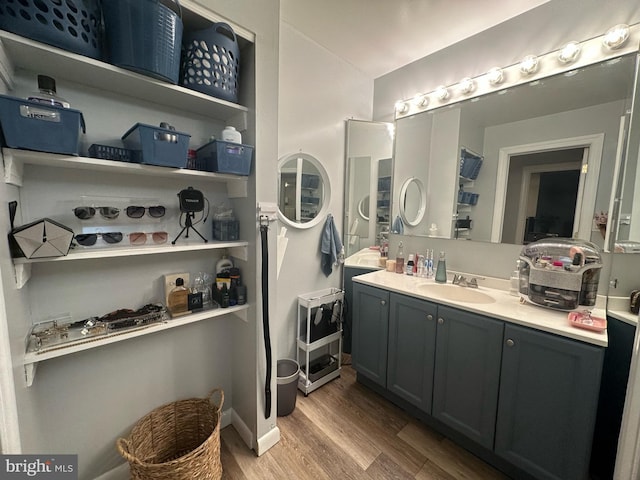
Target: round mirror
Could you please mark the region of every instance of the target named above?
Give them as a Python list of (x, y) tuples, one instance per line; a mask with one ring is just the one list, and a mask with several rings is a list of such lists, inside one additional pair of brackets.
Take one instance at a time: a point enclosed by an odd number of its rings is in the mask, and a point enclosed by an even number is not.
[(404, 182), (401, 188), (399, 200), (400, 204), (400, 214), (402, 219), (405, 224), (412, 226), (418, 225), (424, 216), (426, 204), (426, 198), (422, 182), (418, 178), (412, 177)]
[(309, 228), (321, 222), (328, 207), (330, 196), (330, 187), (327, 173), (319, 161), (313, 156), (303, 153), (298, 153), (285, 156), (279, 160), (278, 167), (279, 180), (278, 187), (278, 201), (279, 217), (284, 223), (297, 228)]
[(369, 207), (370, 197), (371, 196), (367, 195), (366, 196), (362, 198), (358, 204), (358, 212), (361, 217), (365, 220), (369, 220)]

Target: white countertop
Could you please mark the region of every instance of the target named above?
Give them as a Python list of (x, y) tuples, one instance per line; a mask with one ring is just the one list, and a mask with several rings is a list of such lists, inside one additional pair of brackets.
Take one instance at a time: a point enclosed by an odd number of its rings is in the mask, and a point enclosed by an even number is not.
[(638, 326), (638, 314), (634, 314), (629, 311), (629, 297), (619, 297), (611, 296), (608, 298), (607, 309), (607, 314), (612, 317), (634, 326)]
[(344, 266), (348, 267), (366, 269), (382, 269), (383, 267), (380, 263), (380, 258), (381, 258), (379, 249), (375, 248), (365, 248), (351, 255), (345, 259)]
[[(353, 281), (410, 296), (454, 307), (495, 318), (511, 323), (521, 325), (604, 347), (608, 346), (608, 339), (607, 332), (596, 332), (570, 326), (568, 319), (568, 312), (550, 309), (528, 303), (521, 303), (519, 297), (510, 295), (508, 291), (484, 286), (481, 279), (479, 288), (472, 290), (484, 293), (496, 300), (492, 303), (473, 303), (454, 300), (438, 295), (437, 290), (425, 293), (419, 285), (430, 284), (436, 285), (434, 280), (388, 272), (383, 269), (354, 277)], [(606, 311), (602, 308), (592, 308), (592, 314), (597, 317), (606, 318)], [(451, 288), (469, 288), (452, 285)]]

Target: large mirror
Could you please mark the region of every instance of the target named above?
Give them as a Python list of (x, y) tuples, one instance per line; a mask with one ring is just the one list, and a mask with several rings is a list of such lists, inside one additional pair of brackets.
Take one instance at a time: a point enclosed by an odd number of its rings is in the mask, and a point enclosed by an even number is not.
[[(636, 74), (636, 57), (634, 53), (436, 109), (399, 119), (396, 123), (393, 188), (396, 192), (407, 178), (416, 176), (424, 183), (427, 197), (424, 218), (416, 225), (405, 226), (404, 235), (429, 235), (429, 228), (437, 228), (438, 236), (449, 238), (465, 238), (476, 241), (522, 244), (549, 236), (566, 236), (590, 240), (603, 247), (611, 231), (624, 231), (627, 240), (640, 240), (640, 212), (636, 212), (639, 221), (632, 222), (633, 202), (623, 203), (620, 215), (624, 228), (600, 228), (594, 220), (596, 214), (607, 214), (612, 207), (612, 188), (616, 167), (629, 200), (636, 183), (636, 168), (640, 133), (632, 131), (628, 144), (632, 150), (625, 173), (624, 154)], [(401, 199), (394, 196), (392, 218), (401, 213)], [(460, 164), (474, 159), (476, 168), (463, 173)], [(639, 234), (635, 237), (632, 233), (634, 224)]]
[(374, 122), (355, 120), (347, 120), (346, 125), (347, 132), (345, 173), (344, 234), (345, 254), (349, 256), (363, 249), (380, 244), (381, 240), (389, 233), (390, 223), (392, 165), (393, 133), (393, 124), (381, 122)]
[(280, 220), (290, 226), (297, 228), (309, 228), (321, 222), (328, 207), (330, 196), (330, 186), (328, 176), (325, 169), (315, 157), (302, 152), (285, 156), (279, 160), (278, 167), (279, 180), (278, 185), (278, 207)]

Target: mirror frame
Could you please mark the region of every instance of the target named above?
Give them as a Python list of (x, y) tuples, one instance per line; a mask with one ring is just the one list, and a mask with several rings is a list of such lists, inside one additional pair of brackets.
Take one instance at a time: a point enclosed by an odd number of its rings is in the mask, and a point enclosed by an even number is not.
[[(426, 208), (426, 196), (424, 186), (421, 180), (416, 177), (410, 177), (403, 183), (400, 191), (399, 202), (400, 204), (399, 209), (401, 218), (405, 224), (414, 227), (420, 224), (424, 216)], [(420, 204), (415, 218), (411, 220), (408, 218), (405, 209), (406, 196), (409, 188), (413, 183), (417, 186), (420, 200)]]
[(280, 199), (281, 183), (281, 174), (283, 166), (292, 160), (296, 160), (300, 159), (308, 161), (318, 170), (322, 181), (322, 204), (318, 212), (314, 218), (307, 222), (302, 223), (293, 221), (284, 215), (280, 208), (280, 204), (278, 203), (278, 216), (279, 220), (291, 227), (301, 229), (309, 229), (319, 224), (323, 221), (327, 214), (331, 197), (331, 189), (328, 175), (324, 167), (319, 160), (309, 154), (300, 152), (294, 154), (284, 155), (278, 162), (278, 200)]

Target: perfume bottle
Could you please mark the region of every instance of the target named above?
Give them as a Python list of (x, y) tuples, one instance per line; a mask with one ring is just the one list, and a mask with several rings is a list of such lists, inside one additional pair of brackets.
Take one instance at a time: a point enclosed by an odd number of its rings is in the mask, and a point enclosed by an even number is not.
[(169, 311), (173, 314), (177, 314), (186, 313), (188, 310), (188, 289), (184, 285), (184, 280), (181, 278), (176, 278), (176, 285), (170, 292), (168, 298), (168, 307)]
[(400, 274), (405, 273), (404, 270), (405, 269), (404, 260), (403, 245), (402, 240), (399, 244), (396, 257), (396, 268), (395, 272)]
[(57, 95), (55, 79), (51, 77), (43, 75), (38, 75), (37, 78), (39, 91), (31, 94), (27, 98), (27, 100), (45, 104), (58, 107), (70, 108), (69, 102), (63, 98)]

